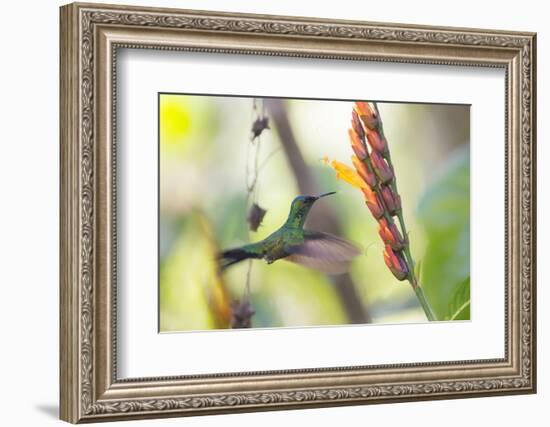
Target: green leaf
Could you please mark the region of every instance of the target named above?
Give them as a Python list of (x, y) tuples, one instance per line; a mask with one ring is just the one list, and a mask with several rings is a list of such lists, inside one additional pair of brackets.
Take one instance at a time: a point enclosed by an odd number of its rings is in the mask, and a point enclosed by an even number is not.
[(445, 320), (470, 320), (470, 278), (461, 283), (456, 289), (454, 295), (449, 304)]
[(418, 215), (419, 221), (424, 228), (427, 239), (426, 251), (422, 260), (422, 266), (420, 280), (428, 300), (433, 308), (438, 319), (445, 319), (448, 314), (448, 309), (455, 296), (457, 289), (470, 277), (470, 174), (469, 147), (465, 147), (455, 153), (447, 164), (443, 166), (444, 173), (440, 175), (422, 197), (418, 209)]

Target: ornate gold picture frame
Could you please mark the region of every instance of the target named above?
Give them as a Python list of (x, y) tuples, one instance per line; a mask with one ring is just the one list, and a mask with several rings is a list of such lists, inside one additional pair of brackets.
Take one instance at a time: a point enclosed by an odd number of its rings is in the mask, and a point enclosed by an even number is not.
[[(530, 33), (344, 21), (76, 3), (61, 7), (60, 118), (61, 151), (60, 288), (60, 418), (72, 423), (297, 408), (528, 393), (536, 391), (536, 178), (535, 159), (536, 34)], [(308, 58), (398, 63), (501, 68), (505, 73), (505, 87), (501, 88), (505, 104), (505, 174), (504, 251), (493, 255), (504, 257), (504, 358), (279, 370), (166, 377), (122, 378), (117, 377), (117, 336), (116, 129), (117, 51), (121, 48)]]

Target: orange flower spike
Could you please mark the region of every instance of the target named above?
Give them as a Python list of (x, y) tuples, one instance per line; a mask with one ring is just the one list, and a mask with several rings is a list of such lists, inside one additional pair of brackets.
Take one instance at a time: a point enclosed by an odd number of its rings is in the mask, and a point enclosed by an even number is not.
[(392, 170), (385, 159), (376, 151), (372, 151), (370, 156), (372, 164), (374, 171), (381, 182), (383, 184), (390, 182), (393, 179), (394, 175)]
[(370, 170), (368, 166), (356, 156), (354, 155), (352, 159), (353, 164), (358, 174), (361, 178), (368, 186), (373, 187), (376, 185), (377, 181), (376, 177), (372, 170)]
[(387, 266), (396, 278), (401, 281), (407, 278), (409, 271), (408, 267), (405, 261), (401, 252), (393, 250), (390, 245), (386, 245), (384, 252), (384, 260)]
[(381, 196), (390, 215), (395, 215), (401, 208), (401, 200), (400, 196), (395, 193), (390, 186), (382, 186), (380, 192)]
[(379, 219), (379, 234), (381, 238), (384, 243), (391, 246), (394, 251), (403, 249), (405, 244), (404, 240), (395, 223), (391, 222), (390, 223), (384, 218)]
[(384, 208), (381, 201), (379, 197), (371, 188), (367, 186), (367, 187), (361, 189), (365, 197), (365, 202), (371, 213), (377, 220), (383, 217), (384, 213)]
[(376, 114), (372, 107), (367, 102), (357, 101), (354, 108), (366, 128), (372, 131), (376, 131), (379, 126), (379, 119)]
[(355, 154), (360, 160), (364, 160), (368, 155), (367, 148), (365, 144), (363, 139), (361, 139), (353, 129), (348, 129), (348, 133), (350, 138), (352, 148)]

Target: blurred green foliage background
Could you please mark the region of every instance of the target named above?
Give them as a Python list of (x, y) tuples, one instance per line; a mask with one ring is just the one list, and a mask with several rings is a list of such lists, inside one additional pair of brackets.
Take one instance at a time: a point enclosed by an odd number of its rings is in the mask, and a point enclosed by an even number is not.
[[(376, 223), (365, 205), (360, 191), (336, 179), (334, 171), (320, 160), (325, 156), (351, 164), (351, 151), (347, 134), (353, 102), (314, 100), (266, 100), (263, 104), (270, 119), (270, 128), (260, 136), (258, 203), (268, 211), (257, 233), (249, 231), (246, 219), (246, 171), (251, 149), (250, 129), (255, 118), (252, 98), (161, 94), (159, 98), (160, 154), (160, 249), (160, 332), (227, 328), (231, 313), (231, 303), (244, 297), (248, 262), (235, 265), (220, 275), (216, 265), (217, 251), (263, 239), (285, 222), (292, 199), (305, 187), (319, 192), (338, 191), (337, 195), (325, 198), (314, 206), (307, 228), (323, 231), (328, 227), (364, 247), (364, 254), (355, 260), (346, 278), (333, 277), (281, 260), (269, 266), (262, 261), (253, 261), (250, 279), (250, 298), (254, 313), (252, 327), (314, 326), (366, 323), (422, 322), (426, 320), (409, 284), (397, 281), (385, 266)], [(469, 304), (470, 235), (469, 106), (378, 103), (394, 164), (413, 256), (417, 264), (417, 274), (439, 320), (468, 320), (470, 315)], [(288, 121), (289, 129), (283, 129), (273, 120), (272, 114), (278, 114)], [(303, 158), (305, 168), (295, 168), (296, 152)], [(304, 174), (313, 180), (304, 184)]]

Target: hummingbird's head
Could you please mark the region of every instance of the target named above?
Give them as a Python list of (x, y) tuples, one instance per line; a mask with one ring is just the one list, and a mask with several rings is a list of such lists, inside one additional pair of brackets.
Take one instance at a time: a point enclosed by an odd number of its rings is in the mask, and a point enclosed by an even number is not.
[(291, 206), (295, 209), (305, 208), (309, 208), (319, 199), (326, 196), (331, 195), (337, 193), (335, 192), (329, 192), (318, 196), (304, 195), (297, 196), (293, 201)]
[(314, 203), (321, 198), (330, 195), (335, 194), (335, 192), (330, 192), (318, 196), (304, 195), (297, 196), (292, 203), (288, 221), (289, 220), (294, 224), (303, 225), (308, 213)]

